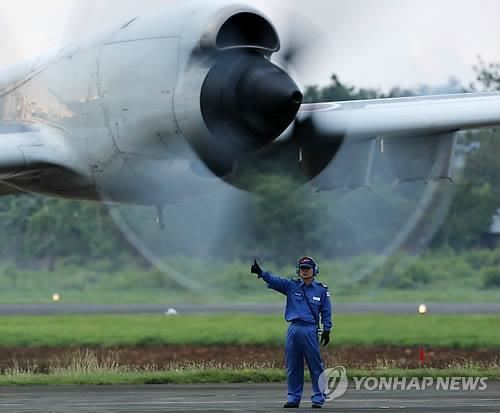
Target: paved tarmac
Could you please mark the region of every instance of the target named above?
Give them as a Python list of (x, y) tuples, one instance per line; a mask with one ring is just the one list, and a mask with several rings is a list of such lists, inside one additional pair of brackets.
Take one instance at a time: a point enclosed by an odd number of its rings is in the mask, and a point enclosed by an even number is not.
[[(193, 304), (161, 305), (78, 305), (59, 303), (52, 304), (30, 305), (0, 305), (0, 315), (53, 315), (76, 314), (163, 314), (170, 308), (174, 308), (181, 314), (206, 314), (229, 313), (267, 314), (281, 314), (283, 310), (283, 303), (233, 304), (205, 304), (197, 305)], [(415, 314), (420, 303), (334, 303), (334, 310), (336, 314), (371, 314), (375, 313), (386, 314)], [(427, 303), (428, 314), (500, 314), (500, 304), (494, 303), (479, 303), (473, 304), (451, 303)]]
[[(40, 387), (0, 388), (0, 412), (18, 413), (22, 412), (41, 413), (95, 412), (101, 413), (156, 412), (282, 412), (285, 384), (252, 385), (242, 384), (238, 385), (149, 386), (127, 386), (105, 387), (92, 386), (68, 387)], [(375, 411), (392, 412), (487, 412), (496, 413), (500, 411), (500, 382), (488, 382), (488, 389), (484, 391), (438, 391), (431, 389), (424, 391), (357, 391), (351, 387), (343, 397), (325, 405), (322, 411), (341, 412), (371, 412)], [(310, 410), (310, 403), (304, 400), (300, 410)]]

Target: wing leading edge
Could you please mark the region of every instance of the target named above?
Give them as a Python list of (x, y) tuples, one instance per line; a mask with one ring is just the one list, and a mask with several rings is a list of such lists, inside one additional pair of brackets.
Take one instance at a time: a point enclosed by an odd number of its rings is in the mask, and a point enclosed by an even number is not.
[(417, 136), (437, 134), (471, 129), (500, 126), (500, 93), (472, 93), (466, 94), (386, 99), (303, 105), (299, 117), (312, 115), (315, 127), (321, 135), (330, 136), (342, 136), (354, 139), (370, 138), (374, 136)]

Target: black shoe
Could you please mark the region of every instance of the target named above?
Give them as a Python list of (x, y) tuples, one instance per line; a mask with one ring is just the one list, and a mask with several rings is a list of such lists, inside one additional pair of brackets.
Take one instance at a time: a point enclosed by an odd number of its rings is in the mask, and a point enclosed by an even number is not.
[(288, 402), (282, 407), (285, 408), (299, 408), (299, 404), (290, 402)]
[(314, 408), (320, 408), (318, 409), (322, 408), (322, 405), (314, 403), (313, 403), (311, 407)]

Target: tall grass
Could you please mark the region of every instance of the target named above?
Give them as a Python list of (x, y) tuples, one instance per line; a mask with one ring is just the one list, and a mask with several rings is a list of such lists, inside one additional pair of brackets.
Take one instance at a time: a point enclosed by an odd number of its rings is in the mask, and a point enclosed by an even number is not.
[[(13, 368), (4, 370), (0, 375), (0, 385), (71, 385), (94, 384), (191, 384), (214, 383), (260, 383), (283, 382), (287, 379), (284, 369), (277, 369), (272, 366), (260, 365), (229, 367), (222, 365), (198, 363), (172, 365), (162, 369), (155, 366), (147, 366), (139, 369), (120, 365), (117, 357), (111, 353), (104, 359), (99, 359), (98, 355), (90, 350), (73, 352), (63, 359), (54, 359), (49, 369), (41, 372), (35, 365), (22, 368), (13, 361)], [(381, 365), (369, 370), (357, 369), (348, 369), (349, 377), (375, 376), (376, 377), (488, 377), (492, 379), (500, 379), (500, 366), (497, 364), (485, 366), (478, 363), (466, 363), (453, 363), (446, 369), (403, 369), (388, 365)], [(306, 372), (306, 380), (310, 380), (310, 376)]]

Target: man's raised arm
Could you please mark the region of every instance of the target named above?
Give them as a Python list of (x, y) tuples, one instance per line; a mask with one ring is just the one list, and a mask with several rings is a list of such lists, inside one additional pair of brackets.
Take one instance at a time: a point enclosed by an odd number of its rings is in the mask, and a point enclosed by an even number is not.
[(259, 277), (257, 278), (261, 278), (268, 284), (268, 288), (272, 289), (286, 295), (288, 285), (290, 281), (274, 275), (269, 272), (262, 270), (257, 261), (255, 260), (251, 268), (251, 273), (255, 274)]

